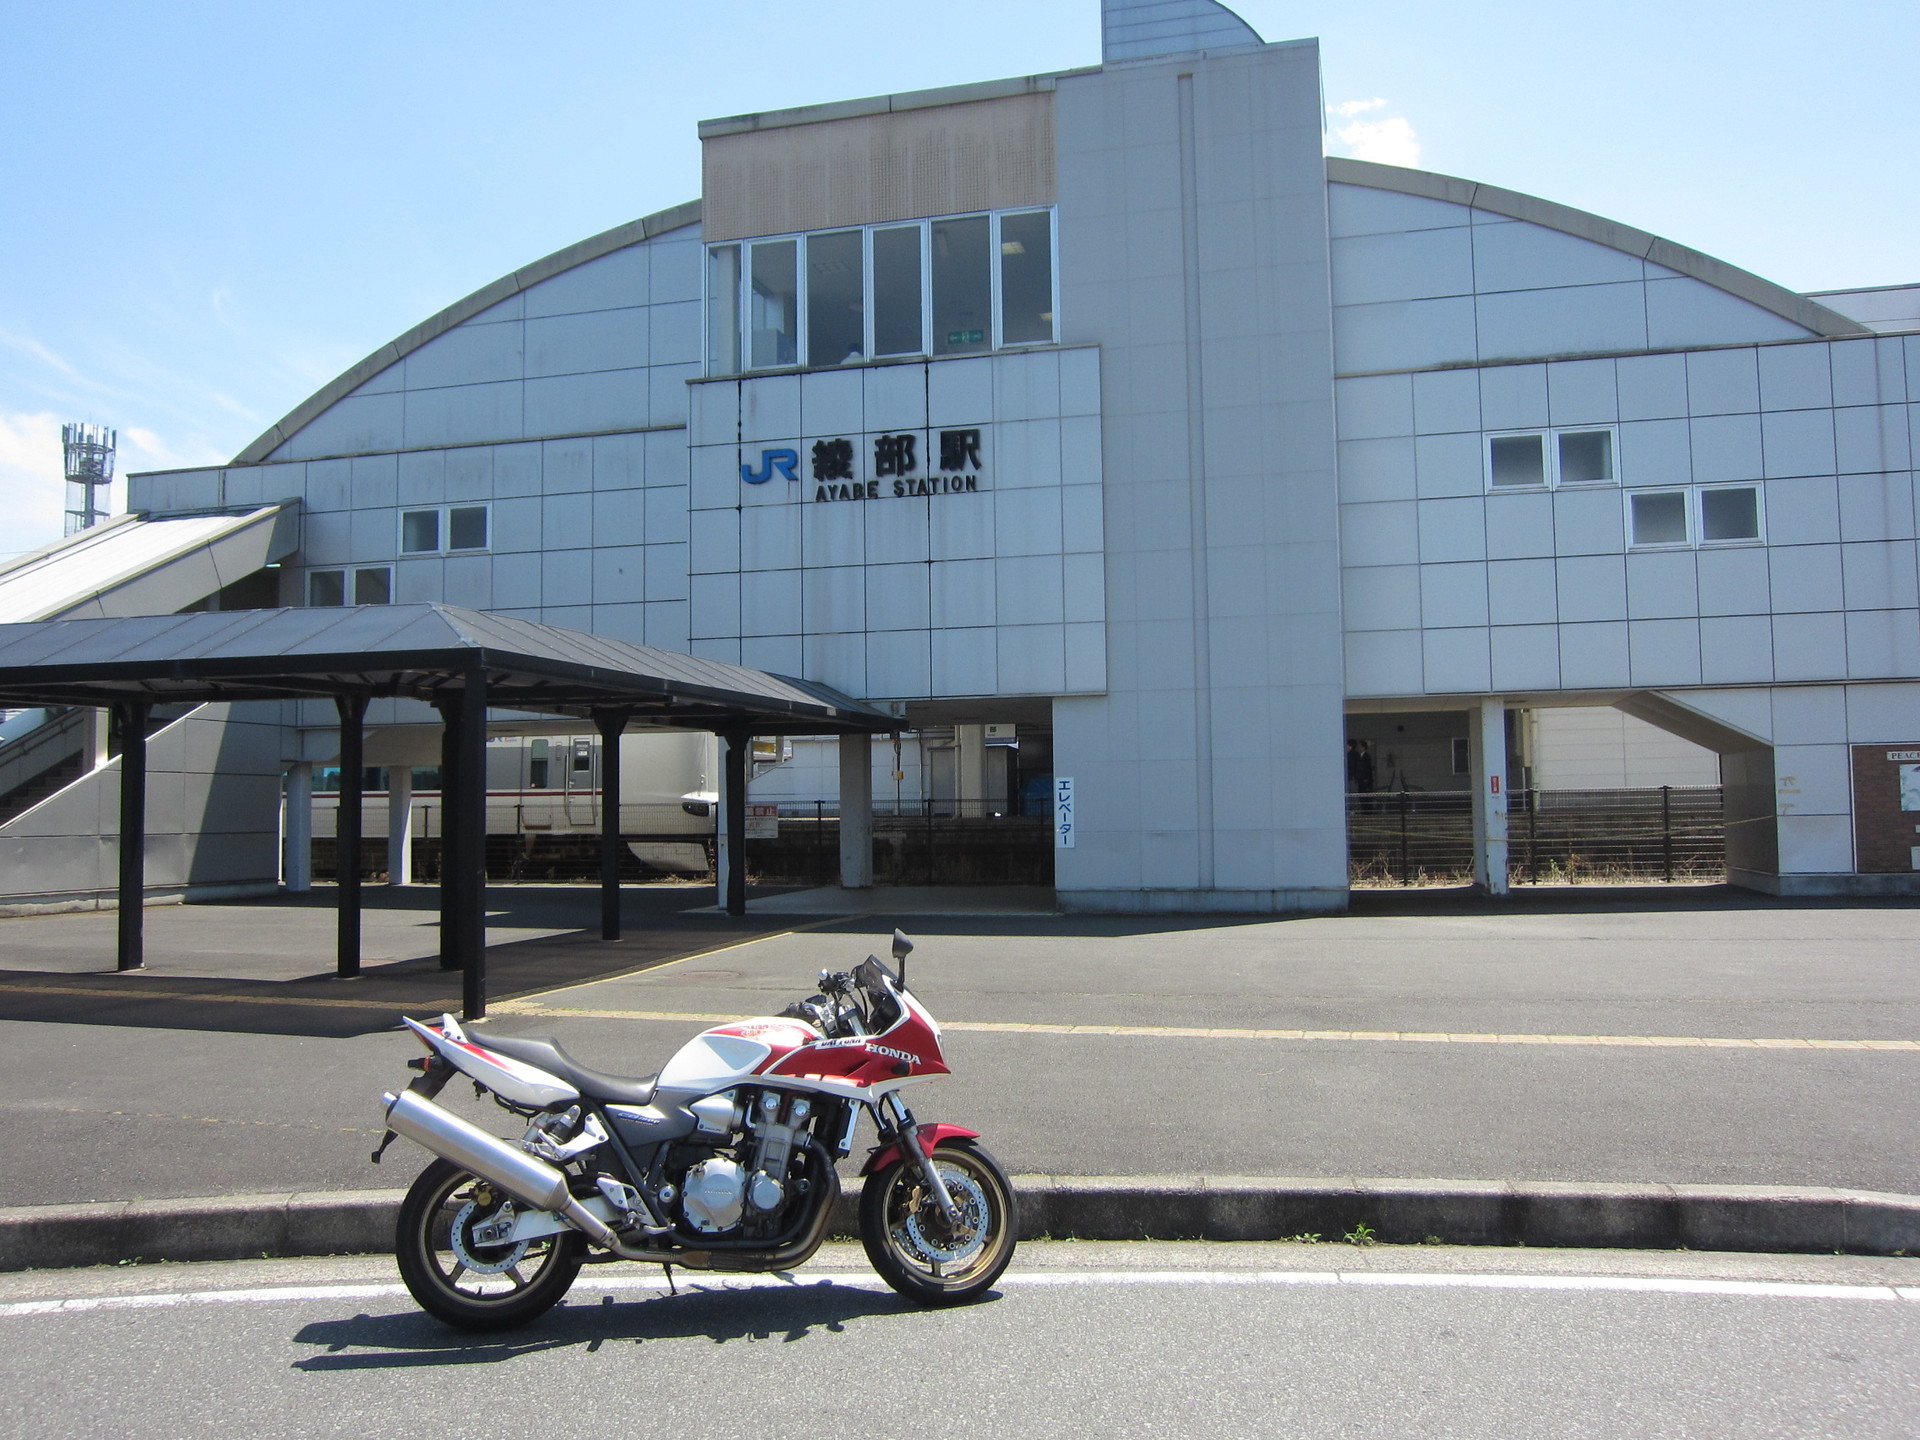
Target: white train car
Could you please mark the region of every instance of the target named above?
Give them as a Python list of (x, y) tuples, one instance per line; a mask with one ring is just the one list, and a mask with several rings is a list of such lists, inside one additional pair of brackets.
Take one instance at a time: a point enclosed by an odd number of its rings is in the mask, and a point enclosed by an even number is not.
[[(513, 836), (526, 866), (535, 871), (592, 856), (601, 829), (603, 744), (596, 731), (488, 737), (487, 829), (490, 840)], [(718, 738), (706, 732), (639, 732), (626, 735), (621, 744), (620, 830), (633, 856), (646, 866), (669, 874), (706, 872), (717, 821), (720, 762)], [(437, 765), (414, 765), (411, 831), (416, 838), (439, 839), (444, 815)], [(363, 833), (372, 840), (387, 836), (390, 799), (387, 768), (369, 765), (365, 778)], [(335, 836), (340, 769), (316, 766), (314, 837)]]

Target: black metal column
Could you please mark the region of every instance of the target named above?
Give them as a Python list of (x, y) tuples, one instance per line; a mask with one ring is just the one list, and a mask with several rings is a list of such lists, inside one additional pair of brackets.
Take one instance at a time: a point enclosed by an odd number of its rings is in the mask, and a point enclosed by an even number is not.
[(746, 915), (746, 860), (744, 849), (746, 824), (747, 760), (752, 739), (745, 732), (729, 731), (723, 733), (724, 744), (725, 788), (723, 824), (728, 861), (724, 907), (729, 916)]
[(335, 696), (340, 725), (340, 758), (341, 772), (336, 829), (337, 945), (336, 974), (343, 979), (360, 974), (362, 913), (361, 883), (364, 799), (364, 720), (369, 698), (361, 691)]
[(433, 701), (442, 718), (441, 773), (441, 837), (439, 858), (440, 969), (448, 971), (460, 968), (460, 955), (457, 944), (454, 876), (458, 870), (462, 790), (459, 782), (461, 699), (456, 692)]
[(112, 706), (112, 739), (121, 763), (119, 832), (117, 970), (123, 972), (144, 969), (143, 926), (147, 773), (147, 732), (150, 708), (146, 702), (126, 701)]
[(463, 1018), (476, 1021), (485, 1017), (487, 1004), (486, 975), (485, 907), (487, 798), (486, 746), (487, 680), (484, 671), (469, 675), (461, 693), (458, 733), (458, 783), (461, 794), (458, 855), (460, 865), (454, 875), (454, 902), (458, 952), (463, 973)]
[(625, 708), (595, 710), (594, 718), (601, 737), (601, 828), (600, 861), (602, 938), (607, 942), (621, 938), (621, 897), (619, 876), (622, 854), (620, 813), (621, 799), (621, 739), (631, 712)]

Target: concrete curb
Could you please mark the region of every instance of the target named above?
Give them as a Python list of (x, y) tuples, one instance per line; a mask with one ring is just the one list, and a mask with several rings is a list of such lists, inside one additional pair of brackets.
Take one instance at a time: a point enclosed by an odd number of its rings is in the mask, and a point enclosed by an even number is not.
[[(1471, 1245), (1889, 1255), (1920, 1253), (1920, 1197), (1816, 1187), (1625, 1185), (1334, 1178), (1016, 1176), (1022, 1238), (1270, 1240), (1309, 1236), (1337, 1242), (1364, 1225), (1379, 1242), (1411, 1245), (1430, 1240)], [(0, 1271), (86, 1266), (133, 1261), (206, 1261), (390, 1251), (401, 1191), (379, 1190), (0, 1208)], [(834, 1234), (844, 1238), (856, 1234), (858, 1182), (847, 1181), (837, 1206)]]

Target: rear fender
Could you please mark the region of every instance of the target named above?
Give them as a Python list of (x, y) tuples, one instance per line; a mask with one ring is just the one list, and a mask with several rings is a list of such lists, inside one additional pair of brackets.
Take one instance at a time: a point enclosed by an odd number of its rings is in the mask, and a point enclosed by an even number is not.
[(403, 1022), (440, 1057), (481, 1085), (516, 1103), (546, 1110), (578, 1101), (580, 1093), (569, 1083), (534, 1066), (489, 1051), (467, 1036), (450, 1015), (443, 1018), (441, 1030), (402, 1016)]
[[(930, 1156), (938, 1144), (951, 1139), (979, 1139), (979, 1133), (958, 1125), (942, 1123), (929, 1123), (918, 1126), (919, 1140), (924, 1151)], [(872, 1174), (900, 1158), (900, 1144), (896, 1141), (879, 1147), (869, 1155), (860, 1172), (863, 1177)]]

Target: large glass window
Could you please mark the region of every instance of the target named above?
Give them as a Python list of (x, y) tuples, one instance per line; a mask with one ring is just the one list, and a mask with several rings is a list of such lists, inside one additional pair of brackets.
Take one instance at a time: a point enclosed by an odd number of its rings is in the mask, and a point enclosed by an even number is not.
[(879, 356), (921, 354), (924, 350), (923, 280), (924, 228), (918, 224), (876, 230), (873, 234), (873, 311), (874, 355)]
[(752, 245), (750, 293), (748, 299), (748, 327), (750, 338), (750, 363), (753, 368), (768, 368), (797, 364), (799, 352), (799, 314), (797, 268), (797, 240), (783, 240)]
[(855, 230), (814, 235), (807, 237), (807, 265), (808, 365), (820, 368), (865, 359), (863, 232)]
[(707, 373), (721, 375), (793, 366), (828, 367), (884, 357), (981, 353), (1001, 347), (1053, 343), (1057, 335), (1053, 211), (1042, 209), (925, 220), (713, 245), (707, 251)]
[(935, 355), (970, 353), (989, 349), (992, 344), (990, 222), (987, 215), (935, 222), (931, 227), (933, 351)]
[(734, 374), (740, 369), (740, 247), (736, 245), (713, 246), (708, 253), (708, 306), (707, 310), (709, 371), (714, 374)]
[(1000, 233), (1002, 343), (1009, 345), (1051, 342), (1054, 337), (1052, 238), (1052, 218), (1049, 211), (1035, 211), (1001, 216)]

